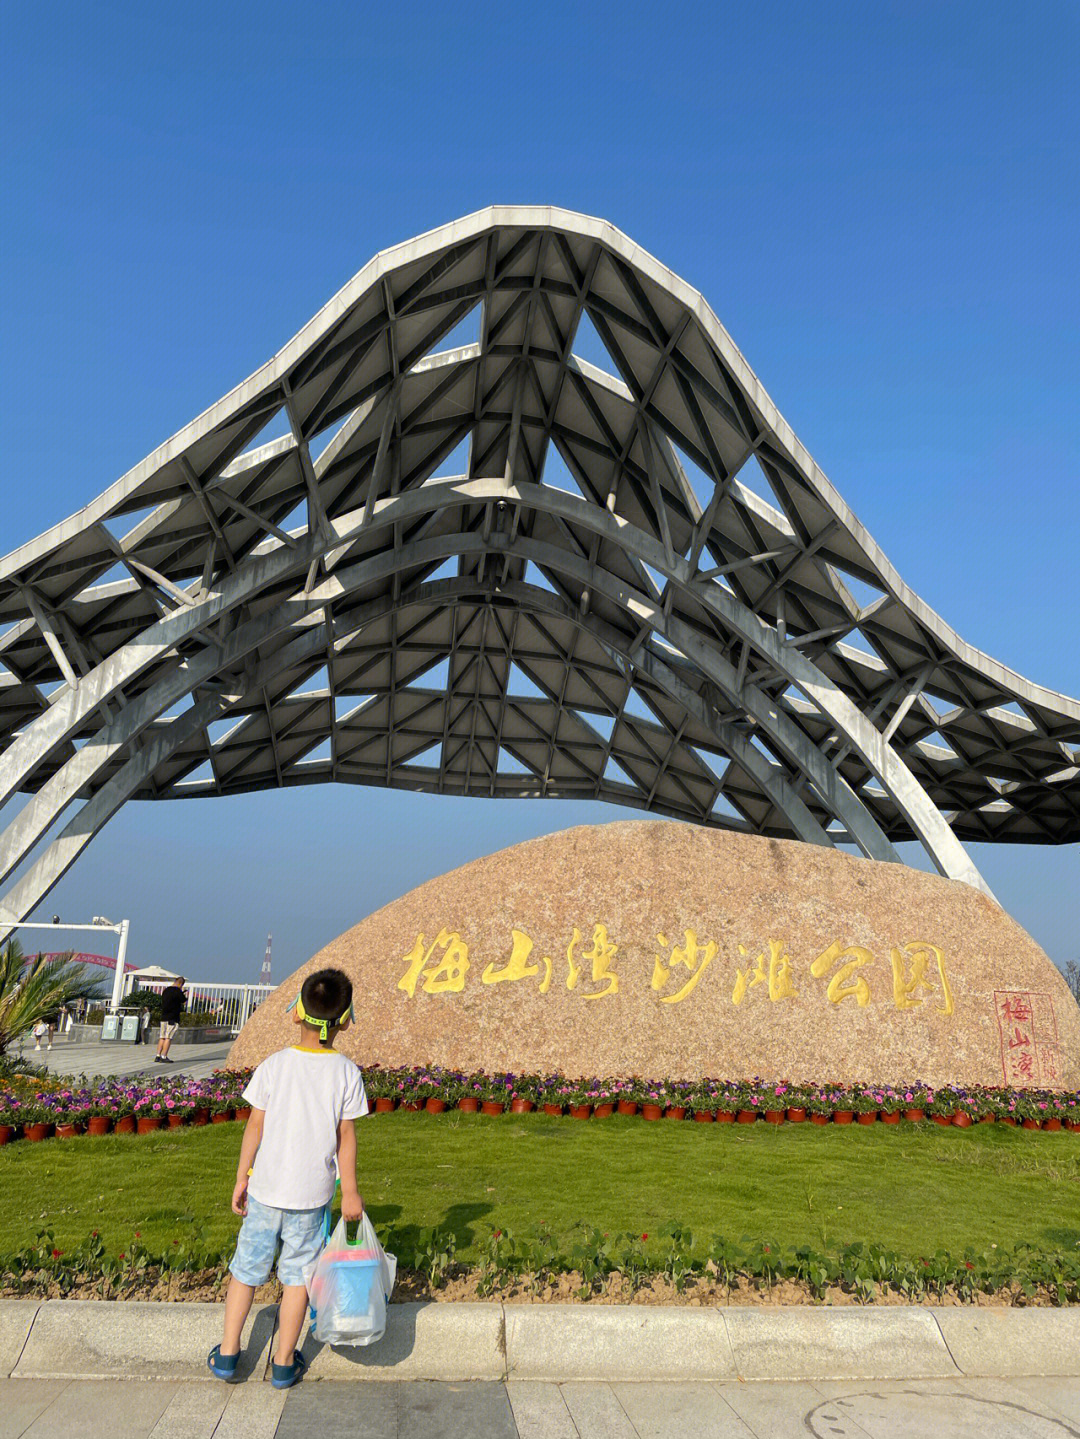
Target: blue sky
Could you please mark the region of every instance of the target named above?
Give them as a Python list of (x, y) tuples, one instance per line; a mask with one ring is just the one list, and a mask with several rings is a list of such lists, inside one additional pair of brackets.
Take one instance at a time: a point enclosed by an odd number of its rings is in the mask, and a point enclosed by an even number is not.
[[(1080, 204), (1080, 12), (1073, 3), (731, 4), (364, 5), (62, 5), (7, 8), (0, 47), (0, 132), (3, 146), (1, 418), (5, 437), (3, 552), (74, 510), (265, 360), (377, 250), (489, 203), (553, 203), (608, 218), (704, 293), (789, 422), (903, 575), (965, 638), (1043, 684), (1080, 695), (1077, 642), (1079, 290), (1075, 262)], [(254, 978), (271, 928), (279, 976), (365, 913), (427, 877), (522, 837), (627, 813), (556, 802), (477, 802), (330, 787), (201, 803), (127, 806), (46, 902), (48, 915), (130, 914), (133, 958), (182, 967), (199, 977)], [(998, 896), (1059, 962), (1080, 956), (1080, 851), (976, 846), (972, 852)]]

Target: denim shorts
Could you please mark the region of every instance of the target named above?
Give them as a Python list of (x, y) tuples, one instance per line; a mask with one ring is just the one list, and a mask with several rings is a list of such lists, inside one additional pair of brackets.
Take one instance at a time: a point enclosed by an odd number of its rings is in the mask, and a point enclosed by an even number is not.
[(326, 1207), (293, 1211), (265, 1205), (248, 1195), (247, 1210), (238, 1238), (236, 1250), (230, 1265), (230, 1271), (240, 1282), (256, 1287), (269, 1278), (280, 1241), (277, 1273), (282, 1285), (304, 1286), (324, 1246)]

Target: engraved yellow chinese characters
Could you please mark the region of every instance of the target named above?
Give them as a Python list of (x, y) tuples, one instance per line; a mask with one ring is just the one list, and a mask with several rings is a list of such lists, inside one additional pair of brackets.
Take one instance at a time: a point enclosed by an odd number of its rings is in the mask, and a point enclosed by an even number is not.
[[(442, 929), (433, 943), (425, 948), (425, 936), (420, 933), (412, 950), (405, 958), (408, 967), (397, 987), (405, 992), (410, 998), (414, 997), (418, 981), (423, 978), (422, 990), (429, 994), (462, 992), (469, 967), (468, 948), (457, 931)], [(442, 955), (429, 965), (436, 949), (443, 949)]]
[(855, 998), (858, 1007), (865, 1007), (870, 1000), (870, 989), (867, 979), (856, 972), (874, 958), (869, 950), (836, 940), (811, 963), (811, 975), (818, 980), (824, 977), (838, 961), (846, 957), (846, 961), (830, 979), (826, 992), (828, 1000), (832, 1005), (837, 1005), (847, 998)]
[[(894, 1002), (897, 1008), (903, 1010), (923, 1004), (922, 990), (940, 995), (943, 1002), (937, 1006), (937, 1013), (951, 1016), (954, 1012), (954, 1002), (946, 974), (943, 950), (922, 941), (914, 941), (903, 945), (905, 954), (895, 947), (891, 952)], [(937, 982), (927, 977), (927, 970), (932, 959), (936, 968)]]
[[(753, 967), (736, 971), (736, 981), (732, 997), (733, 1003), (739, 1006), (748, 990), (759, 984), (767, 984), (769, 1000), (773, 1002), (798, 996), (791, 979), (791, 960), (786, 951), (786, 942), (769, 939), (769, 955), (767, 972), (764, 952), (758, 954)], [(747, 953), (746, 948), (740, 944), (739, 951), (744, 957)]]
[[(512, 928), (512, 950), (509, 958), (503, 968), (496, 968), (495, 963), (488, 963), (482, 974), (482, 984), (489, 985), (505, 981), (513, 982), (537, 976), (540, 972), (540, 964), (536, 962), (529, 963), (529, 957), (534, 947), (534, 942), (526, 933), (516, 928)], [(546, 994), (550, 987), (552, 975), (552, 960), (545, 955), (540, 962), (545, 966), (545, 975), (538, 989), (541, 994)]]
[[(611, 967), (619, 946), (609, 940), (606, 925), (596, 924), (593, 929), (591, 946), (581, 956), (583, 960), (591, 962), (592, 979), (594, 983), (608, 982), (608, 987), (601, 991), (581, 996), (587, 1000), (594, 1000), (618, 994), (619, 978)], [(575, 961), (574, 952), (581, 939), (580, 931), (575, 925), (567, 953), (568, 967), (567, 989), (573, 991), (583, 970)]]
[[(653, 990), (658, 991), (664, 988), (674, 968), (682, 965), (689, 971), (690, 977), (677, 993), (661, 997), (661, 1003), (670, 1004), (680, 1002), (692, 992), (706, 969), (716, 957), (719, 948), (714, 940), (700, 946), (695, 930), (685, 929), (685, 945), (673, 947), (669, 960), (656, 954), (651, 984)], [(669, 942), (663, 934), (656, 934), (657, 942), (663, 948), (668, 948)]]

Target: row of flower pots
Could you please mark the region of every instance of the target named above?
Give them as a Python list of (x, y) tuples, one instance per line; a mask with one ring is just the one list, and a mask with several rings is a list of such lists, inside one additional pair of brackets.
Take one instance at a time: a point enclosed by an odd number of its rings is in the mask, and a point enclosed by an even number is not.
[(927, 1115), (923, 1109), (857, 1112), (845, 1109), (819, 1114), (799, 1107), (782, 1110), (695, 1110), (682, 1106), (665, 1106), (626, 1100), (589, 1104), (536, 1103), (530, 1099), (516, 1098), (507, 1103), (465, 1096), (454, 1104), (437, 1097), (420, 1100), (401, 1101), (388, 1097), (379, 1097), (374, 1104), (375, 1113), (387, 1113), (396, 1110), (439, 1114), (454, 1108), (461, 1112), (500, 1115), (508, 1110), (512, 1113), (528, 1113), (538, 1110), (553, 1117), (566, 1114), (575, 1119), (602, 1118), (616, 1113), (625, 1116), (639, 1115), (647, 1121), (691, 1119), (698, 1122), (752, 1124), (760, 1118), (767, 1123), (853, 1124), (867, 1125), (879, 1122), (889, 1125), (930, 1121), (942, 1126), (970, 1127), (975, 1123), (995, 1123), (1032, 1130), (1080, 1132), (1080, 1121), (1018, 1119), (987, 1114), (973, 1116), (962, 1111)]
[(211, 1112), (209, 1108), (195, 1109), (184, 1113), (154, 1114), (127, 1114), (114, 1118), (94, 1114), (84, 1121), (60, 1122), (30, 1122), (20, 1125), (0, 1124), (0, 1147), (20, 1137), (32, 1142), (38, 1142), (54, 1136), (63, 1139), (84, 1135), (99, 1136), (109, 1134), (142, 1134), (187, 1126), (198, 1127), (248, 1119), (251, 1108), (241, 1107)]

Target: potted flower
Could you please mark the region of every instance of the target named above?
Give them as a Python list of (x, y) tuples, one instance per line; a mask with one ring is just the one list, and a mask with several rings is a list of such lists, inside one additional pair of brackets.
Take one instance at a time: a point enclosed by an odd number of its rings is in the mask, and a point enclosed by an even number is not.
[(42, 1102), (42, 1095), (36, 1095), (22, 1106), (24, 1138), (32, 1142), (39, 1142), (51, 1136), (55, 1127), (53, 1109)]
[(392, 1091), (393, 1085), (390, 1071), (379, 1067), (373, 1067), (364, 1071), (363, 1078), (366, 1094), (373, 1107), (375, 1113), (391, 1112), (395, 1107), (396, 1099)]
[(136, 1130), (139, 1135), (155, 1131), (162, 1127), (164, 1118), (164, 1105), (160, 1090), (156, 1089), (144, 1092), (135, 1103)]
[(690, 1106), (693, 1119), (698, 1122), (713, 1122), (716, 1110), (717, 1087), (714, 1081), (705, 1079), (696, 1085), (690, 1096)]
[(506, 1107), (508, 1091), (508, 1082), (513, 1076), (501, 1075), (493, 1075), (485, 1078), (481, 1103), (481, 1113), (488, 1115), (500, 1115), (504, 1113)]
[(483, 1074), (474, 1074), (463, 1078), (461, 1089), (457, 1102), (458, 1109), (467, 1113), (474, 1113), (478, 1111), (484, 1095), (485, 1080)]
[(714, 1086), (714, 1096), (713, 1100), (715, 1121), (719, 1123), (734, 1123), (736, 1110), (740, 1107), (740, 1098), (737, 1087), (727, 1082)]
[(116, 1098), (107, 1091), (99, 1089), (92, 1097), (89, 1107), (87, 1121), (87, 1132), (92, 1136), (100, 1136), (109, 1133), (113, 1125), (119, 1107)]
[(9, 1094), (0, 1097), (0, 1146), (5, 1145), (15, 1139), (17, 1135), (22, 1116), (22, 1106), (15, 1096)]
[(535, 1109), (539, 1092), (540, 1083), (538, 1075), (527, 1074), (514, 1077), (510, 1092), (510, 1113), (522, 1114), (531, 1112)]
[(538, 1089), (539, 1102), (545, 1114), (555, 1117), (563, 1114), (571, 1086), (563, 1075), (556, 1073), (544, 1079)]
[(590, 1118), (592, 1111), (592, 1092), (588, 1084), (583, 1081), (572, 1081), (567, 1096), (567, 1104), (570, 1117), (581, 1120)]
[(761, 1098), (756, 1089), (756, 1079), (753, 1086), (745, 1083), (739, 1085), (739, 1107), (736, 1113), (736, 1122), (743, 1124), (753, 1124), (757, 1118), (757, 1113)]
[(1038, 1107), (1042, 1114), (1042, 1129), (1049, 1131), (1060, 1131), (1063, 1126), (1062, 1106), (1060, 1104), (1058, 1096), (1052, 1093), (1045, 1093), (1038, 1102)]
[(662, 1118), (668, 1098), (667, 1089), (664, 1084), (658, 1082), (644, 1085), (642, 1092), (641, 1109), (642, 1117), (647, 1121), (656, 1121)]
[(905, 1120), (909, 1122), (921, 1122), (925, 1117), (932, 1093), (927, 1086), (919, 1083), (906, 1086), (900, 1093), (904, 1106), (903, 1111)]
[(890, 1085), (880, 1086), (880, 1117), (882, 1122), (889, 1125), (898, 1125), (901, 1119), (904, 1101), (900, 1093)]
[(617, 1113), (622, 1116), (631, 1117), (635, 1116), (638, 1111), (642, 1086), (641, 1080), (637, 1076), (624, 1080), (616, 1081)]
[(961, 1090), (957, 1095), (953, 1119), (954, 1127), (969, 1128), (978, 1119), (980, 1105), (978, 1100), (973, 1096)]
[(193, 1105), (188, 1095), (184, 1093), (166, 1093), (163, 1099), (164, 1112), (163, 1116), (166, 1127), (173, 1129), (181, 1127), (187, 1122), (187, 1118)]
[(811, 1124), (820, 1126), (830, 1123), (833, 1109), (832, 1098), (826, 1088), (812, 1088), (806, 1098), (805, 1105)]
[(593, 1079), (589, 1086), (589, 1100), (593, 1109), (593, 1116), (599, 1118), (609, 1117), (614, 1113), (616, 1096), (614, 1087), (611, 1082), (605, 1079)]
[(957, 1099), (952, 1087), (946, 1086), (934, 1091), (929, 1091), (930, 1097), (927, 1106), (927, 1111), (932, 1121), (943, 1126), (951, 1126), (955, 1111)]
[(806, 1085), (785, 1084), (783, 1097), (786, 1105), (785, 1115), (788, 1122), (801, 1123), (806, 1121), (808, 1114), (808, 1102), (810, 1087)]
[(58, 1138), (66, 1139), (78, 1136), (84, 1133), (89, 1114), (89, 1103), (87, 1097), (80, 1095), (64, 1095), (67, 1102), (64, 1108), (58, 1115), (56, 1126), (56, 1134)]
[(668, 1101), (664, 1113), (665, 1118), (675, 1120), (681, 1120), (685, 1119), (687, 1111), (691, 1104), (694, 1087), (693, 1083), (689, 1081), (676, 1080), (668, 1083)]

